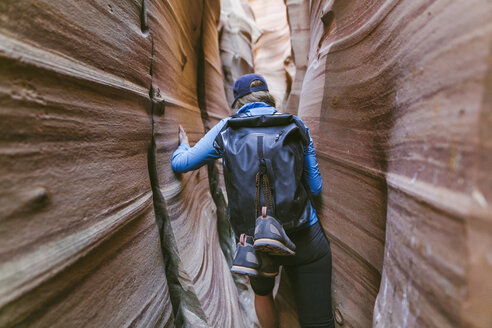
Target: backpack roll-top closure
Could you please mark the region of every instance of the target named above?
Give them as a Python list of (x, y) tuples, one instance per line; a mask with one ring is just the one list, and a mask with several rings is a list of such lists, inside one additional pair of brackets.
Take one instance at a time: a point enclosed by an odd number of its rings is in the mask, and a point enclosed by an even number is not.
[[(310, 210), (306, 187), (302, 182), (304, 155), (304, 147), (309, 144), (309, 137), (304, 124), (294, 116), (289, 114), (272, 115), (274, 114), (230, 118), (216, 138), (214, 145), (223, 156), (223, 165), (231, 225), (237, 234), (245, 233), (250, 234), (254, 233), (254, 226), (256, 218), (259, 213), (255, 213), (255, 207), (259, 209), (263, 206), (267, 206), (269, 212), (273, 214), (286, 230), (294, 228), (309, 220)], [(256, 201), (257, 174), (264, 175), (265, 179), (260, 179), (262, 191)], [(265, 188), (269, 191), (271, 195), (265, 195)], [(271, 198), (271, 205), (266, 203)], [(263, 181), (267, 180), (266, 187)]]
[(299, 130), (301, 137), (302, 142), (306, 147), (309, 143), (309, 137), (306, 129), (303, 123), (299, 121), (299, 119), (291, 114), (264, 114), (266, 115), (248, 116), (241, 116), (232, 118), (228, 120), (224, 126), (221, 131), (223, 131), (228, 128), (256, 127), (266, 127), (285, 126), (294, 123)]

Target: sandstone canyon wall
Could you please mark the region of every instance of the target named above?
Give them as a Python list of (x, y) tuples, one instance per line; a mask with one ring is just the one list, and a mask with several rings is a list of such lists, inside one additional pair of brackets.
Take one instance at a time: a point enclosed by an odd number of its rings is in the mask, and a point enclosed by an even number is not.
[(221, 188), (215, 188), (213, 198), (210, 189), (218, 173), (209, 175), (207, 167), (188, 174), (174, 175), (168, 161), (177, 144), (177, 125), (183, 124), (192, 142), (196, 141), (208, 126), (229, 113), (225, 93), (218, 45), (219, 1), (145, 1), (1, 1), (0, 6), (0, 119), (2, 142), (0, 154), (0, 244), (0, 327), (81, 327), (123, 326), (252, 327), (256, 319), (250, 304), (242, 305), (217, 233), (218, 227), (225, 231), (222, 243), (226, 252), (232, 253), (233, 239), (225, 226), (216, 224), (218, 217), (224, 218), (224, 203), (220, 204)]
[(221, 0), (221, 11), (219, 27), (219, 43), (223, 74), (224, 74), (224, 87), (226, 91), (227, 101), (230, 106), (233, 102), (234, 98), (232, 88), (234, 81), (242, 75), (255, 72), (253, 48), (261, 34), (261, 32), (255, 20), (254, 14), (249, 5), (247, 0)]
[[(324, 182), (323, 203), (319, 216), (332, 246), (334, 267), (332, 289), (337, 324), (346, 327), (489, 327), (492, 323), (492, 198), (492, 3), (486, 0), (454, 1), (369, 0), (361, 1), (315, 0), (285, 0), (289, 31), (282, 29), (293, 49), (260, 44), (274, 31), (276, 12), (260, 17), (245, 0), (204, 0), (47, 1), (0, 1), (0, 327), (182, 327), (257, 327), (248, 279), (228, 273), (235, 241), (227, 222), (226, 203), (219, 162), (186, 174), (173, 174), (168, 161), (177, 145), (177, 126), (182, 123), (193, 144), (219, 119), (230, 114), (233, 81), (242, 74), (255, 71), (276, 76), (270, 84), (278, 89), (284, 111), (298, 114), (310, 126)], [(288, 281), (280, 279), (277, 297), (283, 327), (297, 327), (295, 304), (289, 294)], [(268, 66), (271, 53), (277, 64)], [(267, 2), (249, 0), (260, 7)]]
[(292, 46), (290, 40), (290, 32), (286, 12), (286, 7), (283, 0), (271, 0), (267, 1), (257, 0), (248, 0), (254, 14), (256, 23), (261, 30), (261, 36), (254, 45), (254, 56), (255, 72), (263, 76), (269, 85), (269, 91), (275, 99), (277, 109), (283, 110), (286, 99), (290, 92), (295, 73), (295, 66), (292, 56)]
[(490, 131), (492, 126), (490, 97), (491, 89), (492, 2), (488, 1), (332, 1), (312, 0), (310, 4), (310, 38), (309, 61), (301, 92), (298, 113), (312, 129), (324, 182), (322, 221), (332, 246), (334, 271), (333, 294), (338, 322), (351, 327), (423, 327), (489, 327), (492, 323), (492, 278), (492, 216), (490, 192), (492, 172)]

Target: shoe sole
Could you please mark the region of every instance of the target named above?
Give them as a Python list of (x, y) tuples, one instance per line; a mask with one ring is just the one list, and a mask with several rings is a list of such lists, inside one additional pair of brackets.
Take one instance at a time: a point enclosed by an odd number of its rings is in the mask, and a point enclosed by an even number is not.
[(255, 249), (272, 255), (283, 256), (288, 256), (295, 255), (295, 251), (294, 251), (290, 249), (282, 243), (276, 240), (267, 238), (261, 238), (255, 240), (254, 245)]
[(259, 272), (259, 275), (263, 277), (274, 277), (278, 275), (278, 272), (274, 273), (263, 272)]
[(256, 269), (248, 268), (250, 267), (239, 266), (233, 265), (231, 268), (231, 272), (239, 274), (241, 274), (256, 277), (260, 275), (260, 274)]

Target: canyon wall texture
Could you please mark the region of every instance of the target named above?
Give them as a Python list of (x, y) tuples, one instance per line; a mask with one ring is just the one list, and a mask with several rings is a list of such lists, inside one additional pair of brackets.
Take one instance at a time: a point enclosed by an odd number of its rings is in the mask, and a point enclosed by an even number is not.
[(152, 43), (141, 30), (139, 3), (129, 1), (118, 4), (103, 2), (2, 1), (0, 5), (0, 90), (1, 124), (0, 176), (1, 204), (0, 327), (104, 326), (108, 324), (116, 326), (172, 326), (173, 318), (163, 258), (161, 253), (147, 166), (147, 155), (152, 136), (149, 93)]
[[(169, 160), (178, 143), (177, 134), (178, 124), (183, 124), (192, 142), (196, 141), (210, 124), (229, 114), (224, 87), (217, 32), (220, 14), (219, 1), (101, 1), (3, 1), (0, 5), (0, 136), (0, 207), (0, 327), (74, 327), (129, 326), (252, 327), (256, 321), (246, 281), (231, 276), (224, 252), (231, 256), (234, 240), (225, 220), (225, 201), (217, 181), (218, 173), (214, 166), (178, 176), (172, 172)], [(219, 237), (218, 228), (225, 232)]]
[(344, 327), (422, 327), (489, 327), (492, 323), (492, 260), (492, 218), (490, 189), (492, 185), (490, 93), (491, 89), (492, 2), (487, 1), (330, 1), (312, 0), (310, 4), (310, 40), (309, 61), (301, 92), (298, 114), (311, 128), (324, 181), (323, 204), (321, 218), (333, 249), (333, 294), (338, 322), (344, 322)]
[(219, 27), (219, 39), (220, 55), (224, 77), (224, 87), (226, 91), (227, 100), (229, 105), (233, 104), (234, 98), (232, 88), (234, 81), (242, 75), (250, 73), (254, 73), (254, 46), (261, 34), (261, 32), (255, 20), (254, 14), (249, 5), (247, 0), (221, 0), (221, 11)]
[(292, 56), (295, 66), (295, 77), (290, 88), (290, 92), (287, 96), (287, 101), (284, 108), (284, 112), (295, 114), (298, 112), (300, 94), (302, 87), (302, 85), (307, 68), (309, 52), (310, 38), (309, 7), (309, 2), (302, 0), (284, 0), (287, 8), (287, 17), (289, 24), (291, 44), (292, 46)]
[(285, 106), (286, 98), (289, 95), (295, 74), (295, 66), (292, 55), (292, 46), (290, 40), (290, 32), (286, 12), (287, 9), (283, 0), (271, 0), (267, 1), (257, 0), (248, 0), (254, 14), (256, 22), (261, 31), (261, 36), (254, 45), (254, 64), (255, 72), (263, 76), (269, 85), (269, 91), (275, 99), (277, 109), (282, 111)]
[[(87, 1), (0, 1), (0, 327), (257, 327), (249, 280), (229, 273), (235, 241), (228, 222), (220, 162), (186, 174), (172, 173), (169, 160), (178, 143), (178, 124), (184, 125), (192, 144), (220, 119), (230, 114), (233, 81), (242, 74), (256, 71), (268, 77), (285, 111), (299, 115), (306, 123), (314, 140), (324, 184), (320, 219), (333, 248), (333, 310), (339, 327), (490, 327), (492, 323), (492, 97), (492, 2), (485, 0), (456, 1), (366, 0), (286, 0), (284, 4), (249, 0), (259, 11), (255, 14), (247, 0), (161, 0)], [(298, 327), (294, 306), (287, 279), (280, 279), (275, 293), (282, 327)], [(279, 7), (288, 18), (289, 33), (279, 15), (260, 9), (267, 5)]]

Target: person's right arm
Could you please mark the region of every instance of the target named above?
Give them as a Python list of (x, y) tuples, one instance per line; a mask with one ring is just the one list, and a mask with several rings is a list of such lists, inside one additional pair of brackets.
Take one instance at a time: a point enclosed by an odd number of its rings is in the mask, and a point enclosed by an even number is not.
[(215, 149), (213, 145), (216, 137), (223, 127), (228, 119), (223, 119), (211, 129), (191, 148), (187, 142), (181, 142), (177, 149), (172, 155), (171, 162), (172, 169), (176, 172), (182, 173), (197, 169), (206, 164), (221, 157), (221, 156)]

